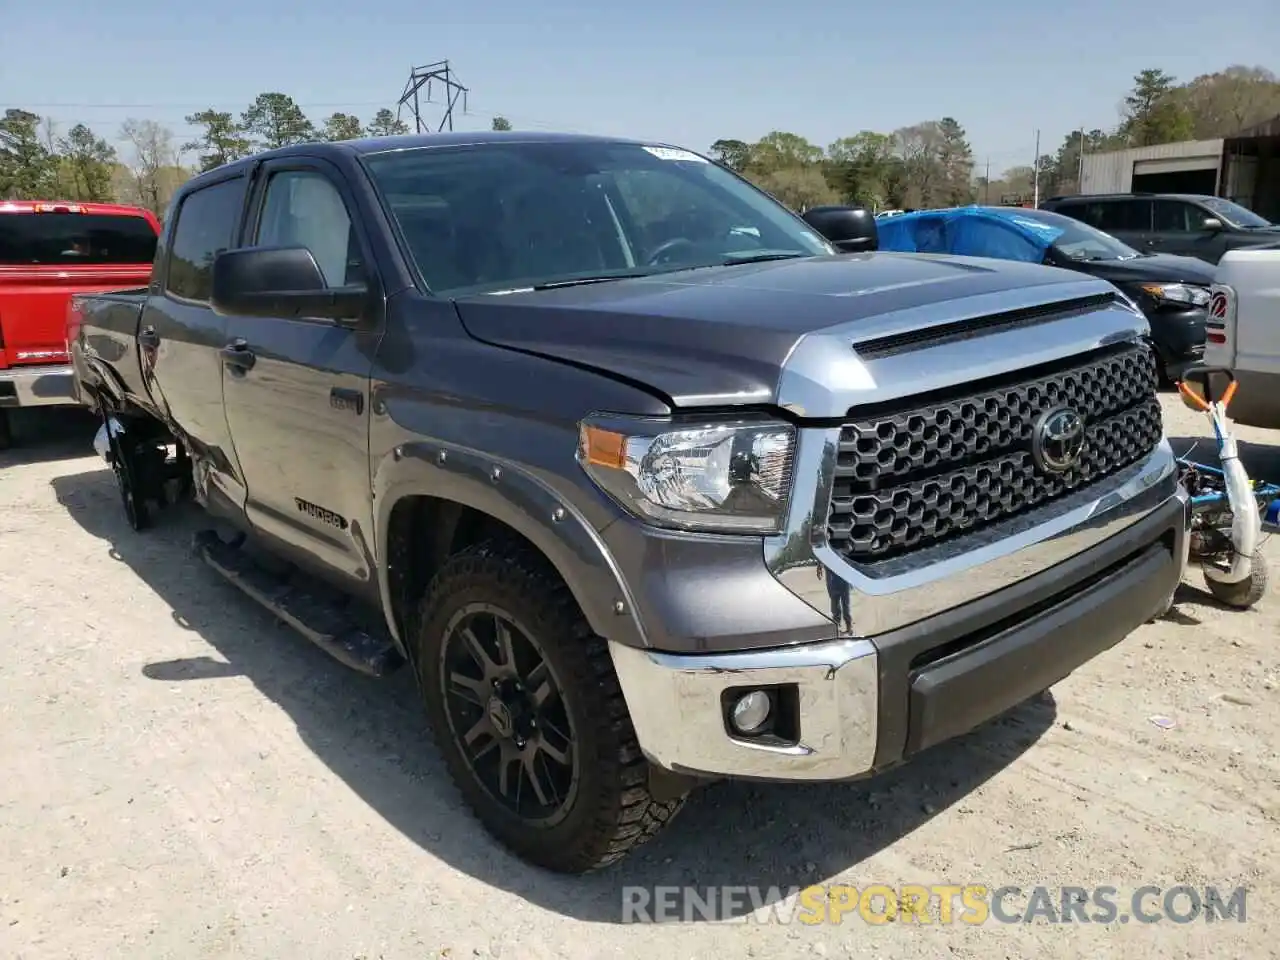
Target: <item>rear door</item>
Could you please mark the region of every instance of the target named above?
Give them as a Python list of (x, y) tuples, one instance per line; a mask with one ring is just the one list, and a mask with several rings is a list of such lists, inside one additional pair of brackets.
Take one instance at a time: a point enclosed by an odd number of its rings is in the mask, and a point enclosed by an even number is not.
[(174, 223), (160, 256), (160, 267), (141, 317), (139, 335), (142, 371), (151, 398), (184, 440), (193, 459), (198, 492), (212, 511), (235, 521), (241, 519), (246, 491), (235, 460), (223, 407), (221, 355), (228, 319), (215, 314), (209, 305), (213, 259), (219, 251), (235, 246), (246, 195), (246, 175), (240, 173), (185, 193), (174, 212)]
[(1151, 201), (1143, 198), (1123, 198), (1085, 203), (1085, 215), (1080, 217), (1085, 222), (1140, 251), (1148, 249), (1151, 241), (1152, 209)]
[[(373, 594), (377, 589), (372, 563), (372, 510), (369, 456), (370, 370), (382, 329), (382, 316), (370, 316), (354, 327), (319, 318), (231, 318), (227, 325), (223, 378), (226, 415), (247, 489), (246, 511), (252, 524), (295, 561), (331, 578), (352, 592)], [(313, 253), (330, 287), (375, 280), (368, 255), (369, 246), (353, 213), (357, 207), (343, 176), (328, 163), (303, 157), (265, 163), (257, 175), (245, 246), (305, 247)]]
[(67, 362), (65, 329), (70, 294), (143, 286), (148, 282), (157, 245), (157, 222), (141, 214), (96, 212), (83, 204), (0, 204), (0, 367)]

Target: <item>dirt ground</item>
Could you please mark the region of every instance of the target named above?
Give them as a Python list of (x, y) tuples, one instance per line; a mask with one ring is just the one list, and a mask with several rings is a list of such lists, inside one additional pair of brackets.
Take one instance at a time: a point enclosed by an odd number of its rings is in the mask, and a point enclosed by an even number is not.
[[(126, 529), (109, 472), (90, 454), (91, 423), (48, 413), (19, 423), (26, 443), (0, 460), (0, 958), (427, 958), (784, 957), (1161, 958), (1278, 956), (1277, 894), (1280, 890), (1279, 599), (1242, 614), (1216, 607), (1193, 571), (1168, 618), (1144, 627), (1031, 705), (880, 780), (857, 785), (788, 787), (720, 784), (698, 795), (661, 838), (619, 867), (583, 879), (558, 878), (527, 868), (497, 847), (463, 811), (431, 746), (409, 677), (380, 682), (350, 674), (189, 559), (188, 542), (199, 515), (171, 513), (160, 528), (140, 537)], [(1245, 923), (871, 925), (852, 915), (839, 924), (703, 922), (622, 924), (622, 887), (681, 885), (931, 884), (947, 883), (1059, 887), (1107, 885), (1126, 893), (1142, 885), (1249, 888)], [(1250, 469), (1280, 479), (1280, 436), (1242, 429)], [(1207, 437), (1206, 421), (1169, 400), (1170, 434)], [(1280, 542), (1266, 545), (1280, 582)]]

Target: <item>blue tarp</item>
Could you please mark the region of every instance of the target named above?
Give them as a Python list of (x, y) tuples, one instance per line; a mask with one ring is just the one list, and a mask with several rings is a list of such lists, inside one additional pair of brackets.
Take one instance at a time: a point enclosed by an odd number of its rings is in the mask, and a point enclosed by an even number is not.
[(1049, 246), (1063, 233), (1061, 229), (1020, 214), (1019, 208), (995, 208), (971, 206), (952, 209), (929, 210), (899, 215), (877, 221), (879, 249), (887, 251), (929, 253), (984, 257), (1041, 263)]

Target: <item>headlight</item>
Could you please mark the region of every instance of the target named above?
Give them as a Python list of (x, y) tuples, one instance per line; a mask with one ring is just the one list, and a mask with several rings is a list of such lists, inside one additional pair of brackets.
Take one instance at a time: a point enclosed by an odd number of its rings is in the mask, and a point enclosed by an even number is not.
[(791, 426), (771, 421), (730, 421), (695, 424), (673, 428), (670, 423), (647, 420), (628, 421), (619, 418), (581, 424), (578, 459), (593, 480), (631, 513), (661, 526), (710, 532), (777, 533), (783, 526), (791, 486), (796, 433)]
[(1193, 306), (1207, 306), (1210, 300), (1210, 294), (1206, 288), (1179, 283), (1171, 283), (1165, 284), (1151, 283), (1139, 285), (1143, 291), (1157, 300)]

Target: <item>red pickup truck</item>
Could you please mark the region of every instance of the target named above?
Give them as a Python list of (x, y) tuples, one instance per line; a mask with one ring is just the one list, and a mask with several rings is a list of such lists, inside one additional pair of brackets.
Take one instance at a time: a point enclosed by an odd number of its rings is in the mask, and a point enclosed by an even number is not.
[(75, 406), (72, 369), (67, 352), (66, 321), (71, 294), (140, 286), (148, 283), (160, 228), (157, 218), (146, 209), (113, 204), (34, 201), (4, 201), (0, 203), (0, 450), (11, 445), (8, 408), (46, 405)]

